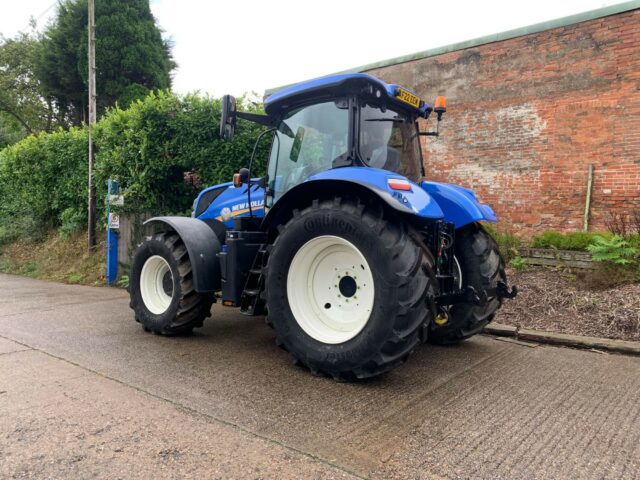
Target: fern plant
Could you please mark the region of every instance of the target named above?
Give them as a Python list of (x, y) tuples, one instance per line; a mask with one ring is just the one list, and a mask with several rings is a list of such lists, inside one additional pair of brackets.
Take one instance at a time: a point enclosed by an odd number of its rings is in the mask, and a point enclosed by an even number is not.
[(518, 255), (519, 256), (517, 256), (510, 260), (509, 265), (515, 269), (515, 270), (520, 272), (525, 270), (527, 266), (527, 260), (522, 257)]
[(593, 260), (597, 261), (608, 262), (617, 265), (623, 266), (632, 264), (637, 261), (638, 249), (632, 246), (625, 239), (618, 235), (614, 235), (608, 238), (600, 236), (596, 237), (594, 243), (586, 247), (592, 256)]

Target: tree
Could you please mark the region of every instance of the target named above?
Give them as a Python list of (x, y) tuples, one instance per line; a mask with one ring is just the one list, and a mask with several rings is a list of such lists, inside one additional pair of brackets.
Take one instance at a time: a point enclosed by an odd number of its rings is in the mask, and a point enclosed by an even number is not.
[[(171, 88), (171, 72), (176, 66), (171, 55), (169, 43), (163, 39), (150, 9), (148, 0), (96, 0), (96, 59), (97, 81), (97, 107), (99, 113), (118, 102), (122, 106), (127, 106), (135, 99), (143, 98), (150, 90)], [(62, 0), (59, 5), (56, 19), (45, 31), (39, 46), (35, 72), (43, 86), (45, 94), (53, 97), (60, 120), (77, 125), (87, 118), (87, 0)]]
[(35, 53), (38, 45), (38, 40), (34, 33), (21, 33), (11, 39), (6, 39), (0, 35), (0, 147), (18, 140), (27, 134), (45, 130), (50, 130), (53, 126), (53, 110), (50, 102), (42, 94), (42, 86), (34, 74)]

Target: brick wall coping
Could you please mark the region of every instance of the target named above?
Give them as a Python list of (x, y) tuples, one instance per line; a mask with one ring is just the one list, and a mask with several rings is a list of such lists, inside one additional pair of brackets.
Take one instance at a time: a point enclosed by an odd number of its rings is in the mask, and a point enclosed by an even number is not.
[[(477, 38), (451, 44), (377, 62), (338, 72), (335, 74), (348, 73), (356, 73), (408, 62), (487, 44), (506, 40), (579, 23), (613, 15), (633, 10), (640, 9), (640, 0), (629, 1), (543, 22)], [(264, 98), (280, 90), (301, 82), (272, 88), (265, 91)]]

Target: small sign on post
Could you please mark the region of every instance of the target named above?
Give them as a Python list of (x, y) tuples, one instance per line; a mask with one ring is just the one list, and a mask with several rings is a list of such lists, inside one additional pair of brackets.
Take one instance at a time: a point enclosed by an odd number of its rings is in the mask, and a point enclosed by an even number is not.
[(118, 195), (110, 194), (108, 197), (108, 201), (110, 205), (115, 206), (123, 206), (124, 204), (124, 195)]
[(109, 228), (112, 229), (119, 229), (120, 227), (120, 221), (119, 214), (113, 212), (109, 212)]

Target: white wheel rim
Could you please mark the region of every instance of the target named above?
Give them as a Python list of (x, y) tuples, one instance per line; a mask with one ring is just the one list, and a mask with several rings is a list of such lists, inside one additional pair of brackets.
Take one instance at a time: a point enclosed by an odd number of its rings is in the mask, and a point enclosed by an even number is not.
[(171, 277), (171, 282), (173, 285), (173, 279), (169, 265), (165, 259), (157, 254), (148, 258), (143, 266), (140, 277), (140, 290), (143, 302), (148, 310), (154, 314), (160, 314), (165, 312), (169, 307), (173, 296), (167, 294), (163, 285), (167, 272)]
[(360, 251), (350, 242), (340, 237), (327, 235), (317, 237), (309, 241), (298, 250), (291, 263), (287, 278), (287, 294), (290, 308), (298, 324), (309, 336), (322, 343), (335, 344), (346, 342), (360, 333), (367, 323), (372, 312), (375, 295), (374, 282), (368, 263)]

